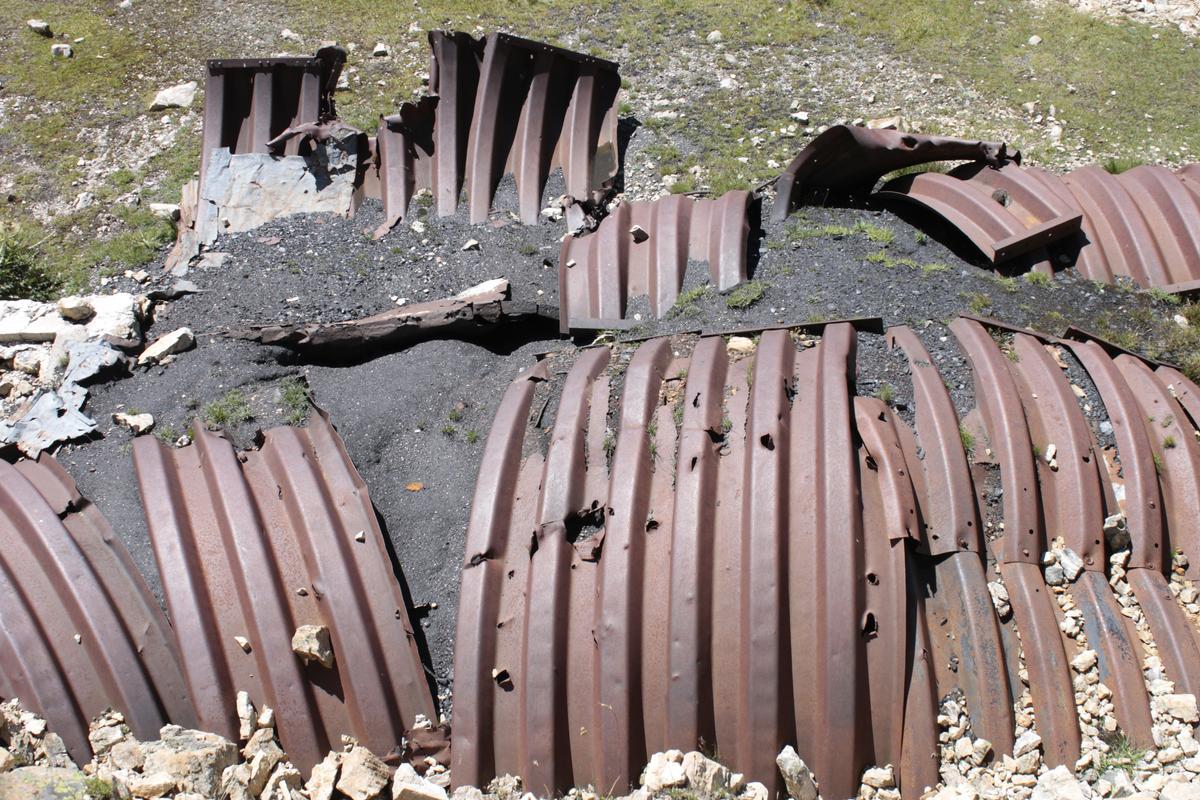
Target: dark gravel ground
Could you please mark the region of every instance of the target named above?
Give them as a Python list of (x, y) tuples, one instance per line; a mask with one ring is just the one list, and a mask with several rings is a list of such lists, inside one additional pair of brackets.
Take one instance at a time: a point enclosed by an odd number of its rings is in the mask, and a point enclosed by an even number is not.
[[(228, 431), (237, 446), (252, 447), (255, 431), (285, 423), (290, 411), (281, 401), (280, 382), (295, 375), (306, 379), (318, 404), (329, 411), (367, 485), (399, 559), (414, 603), (426, 610), (418, 616), (427, 638), (432, 668), (445, 696), (452, 685), (452, 644), (465, 529), (478, 463), (493, 413), (505, 386), (543, 350), (570, 346), (542, 328), (509, 330), (487, 342), (432, 340), (398, 352), (348, 354), (343, 361), (310, 361), (284, 349), (235, 341), (219, 335), (223, 329), (257, 323), (331, 321), (377, 313), (397, 305), (448, 296), (484, 280), (503, 276), (511, 281), (514, 299), (556, 304), (560, 224), (521, 225), (502, 211), (491, 224), (472, 227), (461, 213), (453, 217), (422, 216), (423, 233), (405, 223), (378, 242), (366, 235), (383, 217), (379, 204), (368, 201), (353, 219), (296, 217), (220, 241), (217, 249), (231, 254), (224, 266), (187, 275), (202, 291), (159, 307), (151, 337), (186, 324), (198, 333), (197, 347), (172, 362), (93, 387), (87, 409), (101, 424), (95, 440), (62, 448), (58, 456), (130, 548), (136, 563), (161, 597), (129, 454), (132, 435), (107, 421), (121, 408), (151, 412), (165, 438), (173, 438), (233, 388), (244, 394), (252, 416)], [(1149, 302), (1145, 297), (1061, 274), (1046, 285), (996, 279), (991, 271), (974, 266), (888, 212), (856, 209), (807, 209), (784, 223), (765, 223), (753, 276), (763, 290), (761, 300), (737, 310), (714, 291), (678, 306), (666, 320), (645, 320), (622, 338), (880, 315), (887, 325), (907, 323), (920, 333), (948, 384), (962, 415), (973, 407), (971, 371), (945, 326), (959, 311), (970, 310), (1057, 333), (1068, 320), (1082, 328)], [(859, 341), (858, 392), (873, 395), (888, 383), (900, 414), (912, 420), (912, 391), (903, 354), (887, 351), (882, 335), (862, 334)], [(1069, 376), (1086, 389), (1096, 426), (1104, 413), (1093, 388), (1074, 363)], [(685, 285), (698, 286), (707, 268), (698, 263)], [(149, 288), (121, 278), (116, 286), (144, 292)], [(425, 485), (419, 493), (403, 489), (412, 480)], [(469, 238), (480, 242), (478, 251), (461, 249)]]

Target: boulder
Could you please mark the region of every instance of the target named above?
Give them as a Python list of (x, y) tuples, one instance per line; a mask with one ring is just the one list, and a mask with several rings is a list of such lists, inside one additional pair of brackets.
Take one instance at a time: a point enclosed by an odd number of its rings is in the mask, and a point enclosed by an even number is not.
[(683, 753), (678, 750), (671, 750), (664, 752), (656, 753), (652, 755), (641, 777), (641, 782), (647, 791), (654, 793), (673, 788), (680, 788), (687, 785), (687, 778), (683, 766)]
[(161, 361), (167, 357), (190, 349), (194, 344), (194, 335), (188, 327), (182, 327), (160, 337), (145, 348), (138, 358), (138, 365), (154, 364)]
[(88, 776), (76, 769), (39, 766), (27, 766), (18, 768), (0, 775), (0, 800), (93, 800), (88, 790)]
[(788, 795), (793, 800), (818, 800), (818, 791), (811, 772), (792, 746), (788, 745), (777, 756), (776, 762), (784, 780)]
[(186, 108), (192, 105), (198, 86), (197, 81), (190, 81), (160, 90), (156, 95), (149, 108), (150, 111), (155, 111), (173, 108)]
[(366, 748), (356, 744), (342, 759), (341, 772), (336, 784), (336, 789), (351, 800), (377, 800), (382, 794), (390, 779), (390, 773), (386, 764)]
[(706, 794), (717, 794), (731, 786), (731, 780), (732, 776), (730, 770), (723, 765), (706, 757), (698, 752), (690, 752), (684, 755), (682, 763), (683, 770), (687, 778), (687, 785), (694, 790)]
[(95, 310), (87, 299), (79, 296), (68, 296), (58, 300), (57, 304), (58, 312), (63, 318), (73, 322), (85, 322), (95, 314)]
[(160, 740), (144, 743), (145, 760), (143, 767), (144, 774), (165, 773), (171, 775), (180, 791), (195, 792), (206, 796), (215, 795), (220, 788), (222, 775), (225, 769), (237, 763), (237, 748), (233, 743), (215, 734), (185, 729), (176, 725), (167, 725), (160, 730)]

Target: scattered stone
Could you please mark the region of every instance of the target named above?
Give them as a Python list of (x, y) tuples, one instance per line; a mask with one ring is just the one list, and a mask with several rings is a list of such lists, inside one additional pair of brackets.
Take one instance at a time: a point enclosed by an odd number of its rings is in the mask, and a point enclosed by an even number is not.
[(150, 413), (131, 414), (123, 412), (112, 413), (112, 421), (117, 424), (127, 428), (137, 435), (143, 434), (151, 430), (155, 423), (154, 417)]
[(476, 240), (472, 238), (467, 240), (462, 247), (461, 250), (465, 252), (468, 251), (476, 251), (480, 250), (480, 243)]
[(390, 771), (385, 763), (363, 746), (355, 745), (342, 759), (340, 774), (335, 788), (352, 800), (377, 800), (390, 780)]
[(1089, 793), (1084, 785), (1077, 781), (1069, 769), (1061, 765), (1049, 771), (1039, 777), (1031, 796), (1031, 800), (1087, 800)]
[(385, 43), (379, 42), (375, 46), (371, 54), (375, 57), (387, 57), (391, 54)]
[(181, 791), (195, 792), (207, 797), (216, 795), (220, 787), (223, 771), (237, 762), (237, 748), (233, 743), (215, 734), (185, 729), (177, 725), (166, 725), (160, 731), (160, 740), (144, 743), (145, 759), (142, 771), (147, 775), (164, 773), (172, 777), (175, 786)]
[(169, 203), (150, 203), (149, 208), (153, 215), (173, 221), (178, 221), (181, 216), (181, 208), (179, 204)]
[(1200, 783), (1196, 782), (1187, 782), (1173, 781), (1166, 784), (1161, 790), (1159, 796), (1159, 800), (1200, 800)]
[(301, 42), (301, 37), (297, 34), (289, 29), (285, 28), (280, 32), (279, 37), (286, 40), (298, 43)]
[(326, 756), (324, 760), (315, 766), (305, 787), (309, 800), (332, 800), (341, 764), (341, 753), (331, 752)]
[(291, 646), (294, 653), (301, 657), (305, 664), (315, 661), (327, 669), (332, 667), (335, 660), (328, 628), (316, 625), (303, 625), (297, 628), (293, 636)]
[(1033, 35), (1029, 37), (1028, 42), (1029, 46), (1036, 46), (1042, 43), (1042, 38), (1037, 35)]
[(1153, 698), (1153, 703), (1157, 711), (1161, 714), (1168, 715), (1182, 722), (1193, 724), (1200, 722), (1200, 712), (1198, 712), (1197, 699), (1193, 694), (1166, 694)]
[(745, 355), (753, 354), (757, 350), (757, 345), (751, 338), (740, 336), (730, 336), (727, 342), (727, 352)]
[(243, 636), (235, 635), (234, 638), (236, 644), (246, 653), (250, 653), (252, 649), (249, 639)]
[(1019, 758), (1027, 754), (1036, 752), (1041, 746), (1042, 742), (1040, 735), (1033, 731), (1028, 731), (1016, 739), (1013, 750), (1013, 758)]
[(133, 796), (137, 798), (155, 798), (162, 797), (176, 788), (175, 778), (170, 774), (164, 772), (148, 773), (130, 777), (127, 785)]
[(630, 227), (629, 232), (635, 243), (641, 243), (646, 241), (649, 239), (649, 235), (645, 230), (645, 229), (638, 225), (634, 225)]
[(1069, 548), (1063, 547), (1058, 553), (1058, 564), (1062, 567), (1065, 577), (1068, 581), (1073, 582), (1077, 579), (1082, 571), (1084, 566), (1082, 558), (1076, 552)]
[(182, 327), (162, 336), (149, 345), (138, 357), (138, 364), (143, 365), (157, 363), (170, 356), (190, 349), (194, 344), (195, 340), (192, 331), (186, 327)]
[(448, 795), (444, 788), (419, 775), (410, 764), (404, 763), (399, 766), (393, 778), (392, 796), (393, 800), (448, 800)]
[(682, 763), (683, 770), (687, 779), (687, 786), (704, 795), (718, 795), (730, 787), (732, 775), (728, 768), (706, 757), (701, 753), (692, 751), (684, 755)]
[(783, 748), (777, 757), (776, 763), (784, 779), (786, 789), (789, 796), (793, 800), (818, 800), (818, 790), (810, 770), (791, 745)]
[(56, 305), (59, 313), (64, 319), (74, 322), (85, 322), (95, 315), (95, 310), (90, 302), (85, 298), (73, 295), (59, 299)]
[(1044, 575), (1046, 583), (1051, 586), (1062, 586), (1066, 581), (1066, 575), (1062, 565), (1055, 563), (1046, 567)]
[(247, 691), (238, 691), (236, 698), (236, 708), (239, 721), (239, 739), (248, 740), (254, 733), (257, 727), (256, 711)]
[(191, 81), (163, 89), (158, 92), (149, 107), (150, 112), (174, 108), (187, 108), (191, 106), (194, 100), (198, 85), (197, 81)]
[(1007, 617), (1011, 611), (1010, 597), (1004, 584), (999, 581), (993, 581), (988, 583), (988, 588), (997, 613), (1002, 618)]
[(73, 49), (69, 44), (57, 43), (51, 45), (51, 53), (52, 57), (68, 58), (66, 59), (73, 58)]
[(1191, 326), (1187, 318), (1181, 314), (1175, 314), (1173, 317), (1173, 321), (1181, 328), (1187, 328)]
[(871, 767), (864, 771), (862, 778), (862, 783), (867, 786), (878, 789), (883, 789), (895, 787), (895, 778), (893, 769), (890, 765), (882, 767)]
[(267, 782), (262, 794), (262, 798), (291, 798), (295, 796), (292, 792), (298, 792), (303, 784), (303, 778), (300, 772), (289, 762), (283, 762), (277, 767)]
[(641, 784), (648, 791), (652, 793), (660, 792), (666, 789), (684, 787), (687, 783), (687, 778), (683, 766), (683, 753), (678, 750), (669, 750), (665, 752), (654, 753), (651, 757), (641, 776)]
[(1094, 667), (1097, 662), (1097, 654), (1095, 650), (1088, 649), (1080, 653), (1072, 659), (1071, 664), (1074, 670), (1081, 673), (1086, 672)]
[(876, 118), (867, 120), (866, 127), (870, 129), (875, 129), (898, 130), (903, 129), (903, 121), (901, 116), (897, 115), (892, 115), (884, 117)]
[(715, 44), (720, 42), (723, 40), (723, 36), (720, 30), (712, 30), (706, 37), (706, 41), (710, 44)]
[(48, 22), (40, 19), (29, 19), (27, 23), (28, 28), (39, 35), (49, 38), (54, 35)]
[(0, 746), (0, 773), (7, 772), (17, 767), (18, 761), (16, 757), (6, 748)]

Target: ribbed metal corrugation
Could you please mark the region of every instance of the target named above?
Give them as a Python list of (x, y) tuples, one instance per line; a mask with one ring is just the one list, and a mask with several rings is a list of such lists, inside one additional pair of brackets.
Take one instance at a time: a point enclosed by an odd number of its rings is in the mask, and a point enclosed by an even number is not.
[(779, 222), (801, 203), (826, 203), (830, 198), (865, 200), (880, 177), (895, 170), (940, 161), (971, 160), (997, 166), (1012, 161), (1020, 163), (1020, 152), (1009, 152), (1004, 142), (975, 141), (856, 126), (836, 125), (821, 133), (800, 152), (776, 181), (776, 199), (772, 215)]
[[(1104, 519), (1122, 507), (1064, 364), (1077, 357), (1110, 411), (1124, 476), (1133, 552), (1127, 574), (1170, 678), (1186, 688), (1196, 681), (1197, 643), (1163, 576), (1163, 543), (1191, 500), (1187, 491), (1165, 517), (1150, 438), (1169, 410), (1184, 425), (1200, 391), (1178, 372), (1106, 352), (1096, 341), (1066, 341), (963, 317), (950, 326), (973, 368), (981, 431), (972, 468), (947, 387), (919, 337), (903, 326), (887, 333), (905, 351), (913, 379), (916, 431), (879, 399), (855, 396), (855, 330), (844, 322), (825, 326), (818, 343), (787, 328), (763, 331), (752, 356), (729, 352), (722, 336), (686, 336), (551, 355), (521, 376), (504, 397), (486, 447), (468, 533), (457, 637), (453, 775), (462, 785), (518, 773), (537, 794), (588, 784), (619, 792), (653, 751), (705, 747), (754, 780), (778, 781), (772, 755), (788, 742), (796, 746), (829, 797), (852, 796), (867, 764), (895, 764), (906, 797), (937, 781), (936, 699), (960, 691), (974, 731), (1002, 754), (1012, 750), (1019, 647), (1047, 762), (1074, 766), (1081, 740), (1070, 661), (1079, 646), (1060, 632), (1057, 607), (1039, 562), (1057, 536), (1084, 559), (1084, 573), (1067, 587), (1113, 699), (1118, 726), (1135, 742), (1152, 742), (1149, 699), (1141, 668), (1143, 651), (1108, 584)], [(977, 482), (999, 480), (1003, 525), (985, 538)], [(1008, 590), (1013, 616), (1001, 625), (987, 587), (996, 572)]]
[(901, 199), (922, 205), (962, 233), (994, 265), (1048, 271), (1072, 264), (1088, 279), (1109, 282), (1124, 275), (1142, 286), (1191, 291), (1200, 277), (1200, 197), (1195, 190), (1194, 165), (1174, 173), (1162, 167), (1142, 165), (1115, 176), (1096, 166), (1083, 167), (1060, 177), (1010, 162), (997, 169), (978, 162), (961, 166), (947, 175), (932, 173), (905, 176), (889, 182), (875, 196), (883, 200)]
[[(336, 46), (321, 49), (315, 57), (211, 60), (207, 63), (201, 161), (201, 183), (212, 149), (227, 147), (232, 153), (267, 152), (267, 143), (290, 127), (306, 123), (314, 123), (333, 115), (332, 93), (345, 60), (345, 52)], [(300, 140), (296, 138), (286, 144), (285, 154), (297, 154)]]
[(747, 279), (747, 251), (750, 232), (749, 212), (750, 192), (735, 189), (716, 199), (694, 199), (676, 194), (653, 201), (622, 203), (593, 232), (563, 239), (559, 262), (560, 323), (562, 331), (623, 327), (631, 299), (648, 296), (651, 314), (660, 318), (671, 310), (683, 286), (689, 260), (708, 263), (708, 281), (719, 291), (726, 291)]
[[(194, 445), (176, 450), (149, 436), (134, 440), (134, 461), (160, 574), (179, 646), (188, 653), (183, 670), (202, 727), (236, 739), (235, 693), (245, 689), (256, 704), (274, 707), (281, 741), (293, 762), (306, 772), (347, 734), (379, 753), (390, 753), (419, 713), (433, 719), (433, 704), (403, 598), (366, 487), (352, 465), (340, 439), (323, 412), (316, 411), (305, 428), (270, 429), (258, 450), (237, 453), (225, 438), (197, 426)], [(304, 662), (290, 650), (294, 631), (305, 624), (328, 628), (336, 661), (332, 668)], [(237, 636), (249, 641), (244, 650)]]
[(505, 174), (514, 175), (521, 221), (531, 225), (538, 221), (547, 179), (554, 167), (561, 167), (567, 195), (586, 201), (618, 172), (616, 97), (621, 84), (616, 63), (498, 32), (478, 41), (464, 33), (430, 32), (432, 53), (430, 97), (402, 106), (398, 114), (383, 118), (378, 134), (378, 166), (386, 220), (375, 234), (381, 236), (404, 217), (415, 188), (431, 188), (439, 215), (452, 215), (457, 209), (461, 190), (466, 187), (471, 222), (479, 224), (487, 219), (497, 187)]
[(80, 496), (72, 480), (49, 455), (34, 461), (23, 461), (14, 466), (0, 460), (0, 696), (19, 698), (25, 706), (45, 717), (53, 730), (62, 736), (72, 757), (80, 763), (90, 760), (89, 721), (110, 706), (122, 712), (136, 737), (152, 739), (167, 720), (194, 727), (196, 722), (180, 670), (179, 658), (167, 622), (129, 556), (98, 510)]
[[(785, 742), (797, 743), (829, 796), (853, 795), (863, 768), (881, 758), (897, 764), (907, 785), (919, 788), (936, 782), (935, 690), (923, 617), (909, 615), (918, 515), (892, 415), (874, 401), (853, 398), (855, 331), (848, 323), (828, 326), (818, 347), (801, 347), (789, 330), (764, 331), (752, 359), (728, 353), (723, 337), (650, 341), (632, 350), (584, 349), (565, 373), (547, 360), (517, 380), (504, 397), (486, 447), (468, 534), (457, 645), (453, 767), (455, 780), (469, 785), (506, 772), (522, 775), (532, 791), (547, 794), (578, 783), (617, 789), (634, 780), (649, 754), (668, 747), (709, 748), (734, 767), (774, 785), (774, 755)], [(546, 412), (531, 413), (541, 396), (559, 398)], [(882, 687), (869, 694), (869, 677)]]

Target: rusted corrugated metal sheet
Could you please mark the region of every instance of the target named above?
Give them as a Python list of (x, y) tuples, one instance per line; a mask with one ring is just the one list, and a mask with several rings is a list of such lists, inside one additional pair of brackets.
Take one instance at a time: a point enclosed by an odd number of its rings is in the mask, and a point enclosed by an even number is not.
[(993, 265), (1047, 271), (1074, 265), (1087, 279), (1109, 282), (1124, 275), (1142, 286), (1189, 292), (1200, 277), (1200, 196), (1190, 187), (1187, 168), (1175, 173), (1162, 167), (1142, 165), (1115, 176), (1096, 166), (1083, 167), (1060, 177), (1041, 170), (1010, 163), (997, 169), (978, 163), (958, 167), (948, 175), (928, 173), (891, 180), (874, 196), (884, 201), (900, 199), (922, 205), (962, 233)]
[[(201, 160), (201, 187), (206, 166), (212, 149), (227, 147), (233, 153), (268, 152), (267, 143), (289, 128), (334, 117), (333, 92), (346, 57), (345, 51), (338, 47), (324, 47), (313, 57), (209, 60), (207, 65)], [(285, 154), (298, 153), (299, 139), (288, 142)]]
[(51, 456), (43, 455), (36, 461), (22, 461), (13, 466), (0, 460), (0, 698), (18, 697), (26, 707), (45, 717), (53, 731), (61, 735), (72, 757), (81, 764), (92, 757), (87, 733), (90, 720), (110, 706), (122, 712), (135, 736), (152, 739), (167, 720), (192, 727), (196, 723), (180, 668), (180, 661), (168, 624), (127, 553), (98, 510), (80, 496), (72, 480)]
[(1005, 143), (976, 141), (846, 125), (836, 125), (822, 132), (799, 153), (777, 180), (773, 217), (780, 222), (797, 206), (808, 203), (823, 203), (833, 199), (865, 200), (880, 177), (895, 170), (940, 161), (980, 161), (995, 166), (1010, 162), (1020, 163), (1020, 151), (1009, 151)]
[(377, 136), (379, 178), (386, 219), (375, 235), (382, 235), (404, 217), (415, 189), (431, 188), (439, 215), (454, 214), (463, 188), (467, 190), (470, 219), (475, 224), (486, 220), (501, 177), (511, 173), (516, 181), (520, 218), (527, 224), (537, 223), (547, 178), (554, 167), (562, 168), (567, 194), (578, 200), (590, 200), (618, 171), (616, 98), (621, 83), (616, 63), (502, 33), (476, 40), (465, 33), (430, 32), (431, 53), (430, 96), (402, 106), (397, 114), (383, 118)]
[(934, 686), (923, 616), (911, 615), (917, 520), (893, 416), (876, 401), (853, 397), (856, 332), (847, 322), (826, 326), (819, 346), (806, 347), (787, 329), (765, 331), (752, 358), (729, 353), (721, 336), (649, 341), (633, 349), (584, 349), (567, 370), (547, 359), (518, 379), (504, 397), (486, 447), (468, 533), (457, 639), (453, 774), (464, 785), (505, 773), (521, 774), (532, 792), (549, 794), (579, 783), (618, 789), (636, 776), (649, 754), (668, 747), (709, 747), (735, 768), (772, 785), (778, 780), (773, 758), (784, 742), (796, 743), (830, 797), (853, 795), (863, 767), (878, 760), (896, 763), (913, 795), (937, 780)]
[[(197, 425), (193, 445), (176, 450), (149, 436), (134, 440), (134, 461), (162, 583), (180, 647), (188, 651), (183, 671), (202, 727), (236, 739), (235, 696), (244, 689), (255, 703), (273, 706), (282, 744), (295, 764), (306, 772), (347, 734), (379, 753), (390, 753), (419, 713), (434, 719), (434, 708), (403, 597), (365, 486), (326, 415), (317, 410), (306, 428), (285, 427), (267, 431), (260, 449), (239, 453), (222, 437)], [(298, 625), (322, 625), (329, 630), (336, 661), (332, 668), (304, 662), (291, 651), (291, 639)]]
[(592, 232), (563, 239), (559, 261), (560, 326), (562, 330), (621, 328), (631, 299), (648, 296), (651, 315), (661, 317), (671, 310), (683, 286), (689, 260), (709, 263), (708, 283), (723, 292), (747, 279), (747, 252), (750, 234), (750, 192), (735, 189), (716, 199), (694, 199), (676, 194), (653, 201), (622, 203)]
[[(1187, 541), (1191, 483), (1155, 478), (1151, 429), (1161, 437), (1166, 413), (1194, 445), (1195, 429), (1184, 405), (1196, 406), (1200, 391), (1172, 369), (1110, 354), (1094, 341), (1066, 341), (963, 317), (950, 326), (974, 370), (982, 439), (968, 453), (947, 387), (919, 337), (903, 326), (887, 331), (890, 342), (904, 350), (913, 379), (916, 430), (880, 400), (855, 395), (855, 331), (848, 323), (830, 323), (816, 340), (796, 330), (765, 330), (751, 356), (728, 351), (723, 336), (685, 336), (550, 355), (520, 377), (503, 398), (483, 458), (468, 532), (457, 634), (453, 774), (465, 786), (505, 773), (520, 774), (537, 794), (589, 783), (619, 792), (655, 750), (704, 746), (753, 780), (777, 781), (772, 755), (791, 742), (811, 767), (828, 797), (852, 796), (865, 765), (896, 764), (906, 797), (937, 781), (936, 699), (961, 691), (974, 734), (989, 739), (998, 755), (1012, 751), (1017, 684), (1010, 683), (1020, 647), (1047, 762), (1074, 766), (1082, 743), (1070, 662), (1080, 646), (1060, 633), (1058, 609), (1039, 562), (1055, 536), (1083, 557), (1084, 571), (1066, 590), (1078, 608), (1122, 731), (1136, 742), (1152, 742), (1150, 703), (1140, 666), (1143, 650), (1108, 583), (1104, 519), (1125, 508), (1134, 540), (1127, 578), (1144, 612), (1170, 679), (1192, 686), (1200, 651), (1162, 572), (1171, 526)], [(1110, 412), (1126, 483), (1126, 500), (1118, 504), (1105, 459), (1071, 382), (1089, 374)], [(999, 620), (987, 585), (998, 574), (1009, 592), (1012, 617)], [(983, 505), (995, 487), (1002, 498), (999, 525), (985, 534)], [(1199, 474), (1184, 453), (1173, 466), (1186, 476)]]

